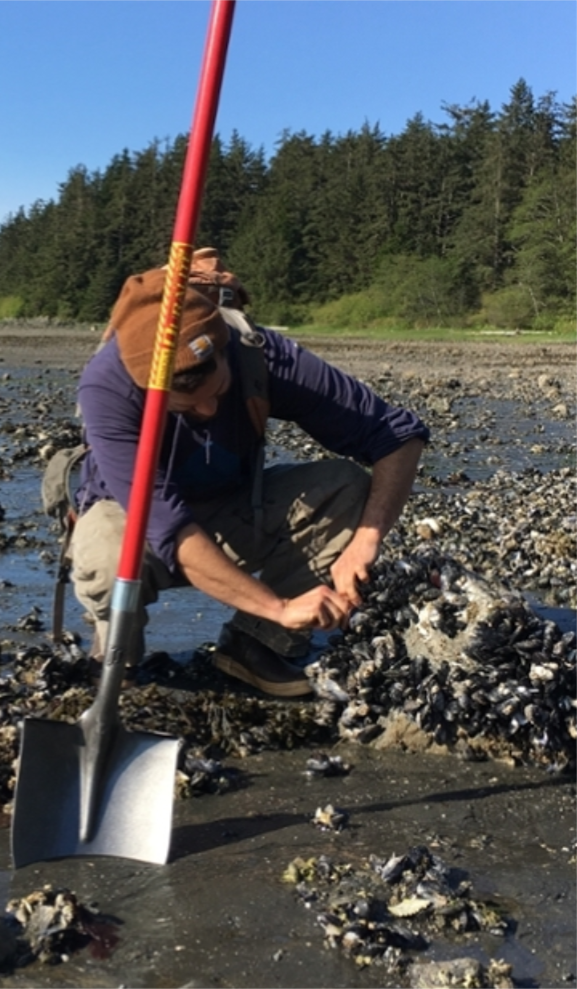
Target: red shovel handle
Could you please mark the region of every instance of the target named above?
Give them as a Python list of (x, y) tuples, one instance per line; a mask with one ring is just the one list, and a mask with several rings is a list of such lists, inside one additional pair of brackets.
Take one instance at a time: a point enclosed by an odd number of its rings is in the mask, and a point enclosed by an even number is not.
[(181, 312), (200, 212), (203, 192), (234, 10), (235, 0), (212, 0), (211, 13), (198, 90), (180, 192), (147, 392), (128, 509), (126, 526), (117, 576), (119, 580), (135, 581), (139, 579), (154, 483), (164, 429), (177, 340), (181, 321)]

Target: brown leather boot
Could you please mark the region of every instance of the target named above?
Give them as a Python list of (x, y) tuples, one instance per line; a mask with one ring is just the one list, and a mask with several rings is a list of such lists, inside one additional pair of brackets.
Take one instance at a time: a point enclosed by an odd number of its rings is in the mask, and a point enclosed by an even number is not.
[(214, 666), (223, 672), (253, 686), (270, 695), (281, 697), (301, 696), (312, 692), (312, 687), (304, 671), (246, 633), (233, 627), (228, 623), (223, 626), (212, 661)]

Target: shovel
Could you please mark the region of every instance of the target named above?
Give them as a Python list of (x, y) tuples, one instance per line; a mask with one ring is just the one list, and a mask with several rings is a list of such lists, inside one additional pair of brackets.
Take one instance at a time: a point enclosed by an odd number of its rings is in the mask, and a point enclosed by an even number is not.
[(166, 862), (170, 845), (174, 780), (179, 743), (177, 739), (141, 731), (127, 731), (119, 721), (118, 700), (125, 663), (121, 639), (126, 625), (124, 612), (118, 611), (111, 614), (109, 639), (112, 643), (106, 654), (96, 700), (75, 724), (31, 718), (24, 720), (12, 829), (12, 854), (16, 868), (35, 861), (78, 855), (109, 855), (161, 864)]
[(231, 26), (235, 0), (213, 0), (193, 121), (185, 163), (151, 366), (120, 559), (113, 589), (109, 628), (101, 679), (94, 704), (73, 724), (30, 718), (24, 720), (12, 823), (12, 854), (15, 868), (37, 861), (79, 855), (109, 855), (159, 864), (167, 862), (171, 837), (174, 781), (179, 740), (146, 731), (129, 732), (120, 724), (118, 700), (141, 589), (140, 575), (155, 475), (164, 428), (183, 301), (186, 289)]

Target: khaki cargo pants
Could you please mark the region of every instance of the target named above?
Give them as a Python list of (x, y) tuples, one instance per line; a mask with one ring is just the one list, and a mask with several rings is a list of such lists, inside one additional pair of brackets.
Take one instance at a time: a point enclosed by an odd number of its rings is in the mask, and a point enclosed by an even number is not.
[[(250, 485), (208, 503), (194, 502), (192, 506), (197, 521), (228, 557), (244, 570), (256, 574), (281, 597), (294, 597), (330, 579), (330, 567), (349, 542), (360, 520), (370, 487), (370, 474), (354, 463), (337, 458), (296, 465), (278, 465), (265, 469), (263, 479), (263, 533), (257, 547), (250, 498)], [(76, 522), (71, 547), (73, 564), (72, 577), (76, 596), (94, 620), (100, 644), (106, 643), (111, 595), (118, 565), (125, 523), (125, 513), (117, 502), (104, 500), (94, 504)], [(160, 591), (176, 586), (191, 587), (181, 576), (172, 574), (147, 545), (145, 550), (141, 579), (141, 605), (136, 617), (129, 662), (138, 662), (144, 651), (144, 628), (148, 620), (146, 606), (157, 601)], [(309, 636), (288, 631), (274, 623), (237, 610), (232, 619), (233, 623), (283, 655), (293, 657), (307, 655)]]

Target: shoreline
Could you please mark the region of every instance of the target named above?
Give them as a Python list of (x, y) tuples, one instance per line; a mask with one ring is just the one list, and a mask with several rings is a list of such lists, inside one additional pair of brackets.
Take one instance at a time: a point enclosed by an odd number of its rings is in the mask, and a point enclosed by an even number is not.
[[(480, 341), (455, 342), (447, 341), (408, 340), (404, 341), (380, 340), (358, 337), (306, 337), (295, 331), (293, 337), (301, 345), (352, 374), (368, 378), (394, 371), (405, 375), (422, 374), (427, 377), (458, 375), (463, 380), (476, 380), (487, 375), (507, 376), (513, 372), (529, 371), (535, 374), (553, 373), (567, 381), (573, 381), (577, 344), (557, 342), (544, 344), (530, 341), (519, 343), (507, 337), (507, 343), (492, 336)], [(75, 326), (23, 327), (17, 330), (14, 326), (0, 325), (0, 369), (41, 365), (79, 371), (96, 350), (102, 330)]]

